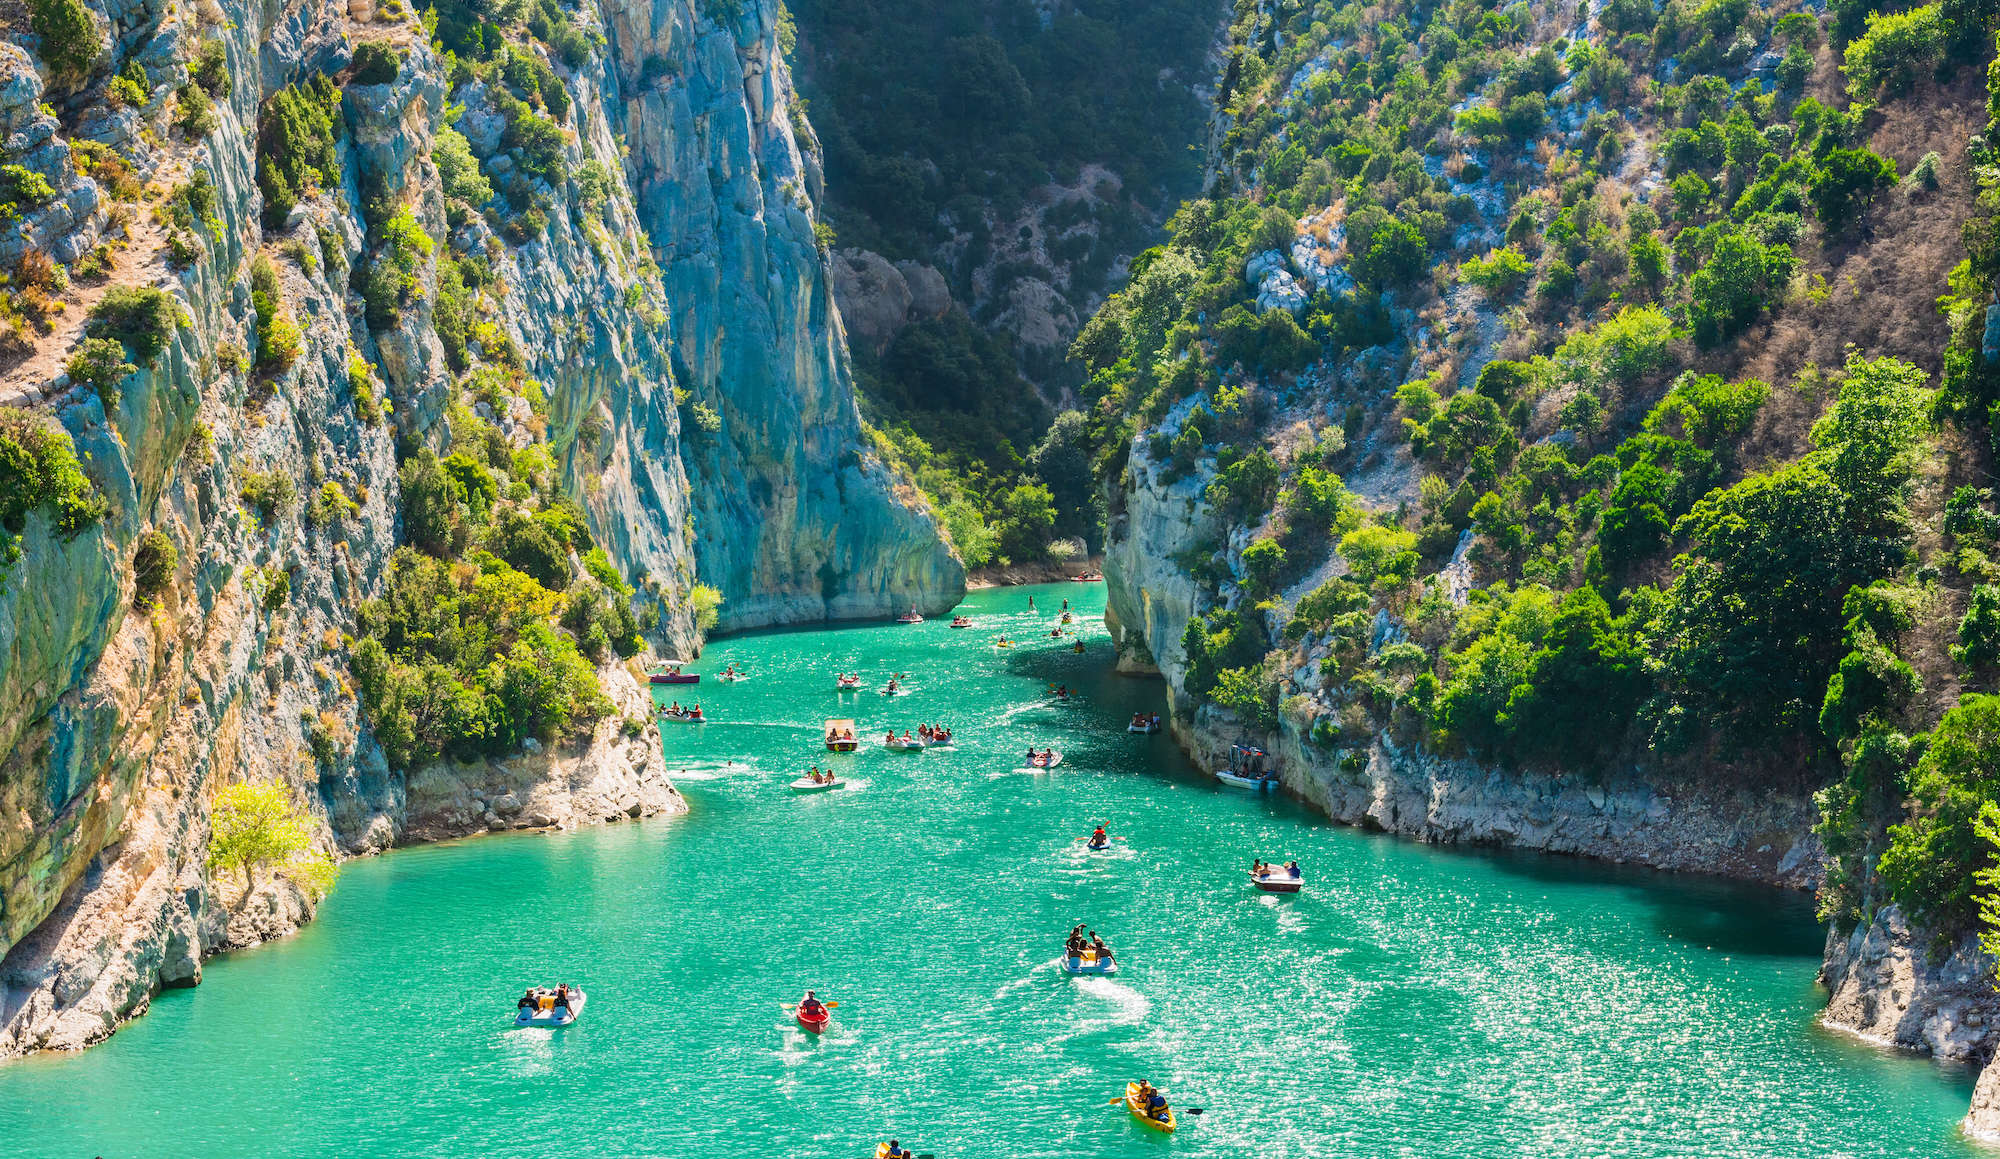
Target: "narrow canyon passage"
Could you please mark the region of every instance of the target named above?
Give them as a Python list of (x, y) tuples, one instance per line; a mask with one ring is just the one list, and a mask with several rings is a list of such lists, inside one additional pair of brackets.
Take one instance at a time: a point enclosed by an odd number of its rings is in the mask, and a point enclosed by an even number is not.
[[(978, 591), (959, 609), (975, 620), (752, 635), (718, 641), (701, 660), (702, 684), (666, 690), (703, 705), (711, 724), (663, 726), (689, 816), (564, 834), (490, 837), (350, 863), (319, 920), (292, 940), (212, 962), (202, 987), (162, 994), (150, 1013), (85, 1055), (36, 1057), (0, 1066), (0, 1150), (10, 1155), (685, 1156), (699, 1153), (859, 1157), (891, 1134), (941, 1158), (1156, 1155), (1164, 1143), (1106, 1104), (1128, 1078), (1151, 1077), (1182, 1107), (1203, 1107), (1166, 1146), (1185, 1156), (1934, 1156), (1955, 1154), (1970, 1074), (1868, 1048), (1814, 1026), (1819, 937), (1808, 898), (1557, 858), (1434, 849), (1325, 823), (1294, 803), (1215, 787), (1160, 737), (1126, 733), (1132, 712), (1159, 709), (1158, 685), (1110, 676), (1099, 585)], [(527, 983), (583, 985), (589, 1009), (568, 1031), (508, 1030), (513, 1000)], [(862, 750), (833, 760), (850, 781), (838, 792), (797, 797), (786, 784), (825, 754), (818, 729), (832, 716), (858, 720)], [(1061, 937), (1077, 921), (1095, 927), (1120, 955), (1115, 978), (1069, 979), (1055, 968)], [(1309, 886), (1294, 898), (1256, 893), (1243, 876), (1252, 857), (1301, 860)], [(840, 1004), (825, 1038), (809, 1039), (779, 1008), (809, 985)], [(957, 726), (956, 751), (887, 752), (880, 735), (933, 720)], [(1052, 773), (1015, 772), (1029, 743), (1066, 754)], [(1067, 597), (1086, 652), (1048, 636)], [(1100, 822), (1122, 841), (1096, 855), (1080, 842)], [(833, 692), (838, 670), (864, 674), (859, 695)], [(1069, 705), (1050, 703), (1051, 683), (1083, 690)], [(899, 671), (909, 695), (878, 692)], [(750, 680), (714, 681), (733, 661)]]

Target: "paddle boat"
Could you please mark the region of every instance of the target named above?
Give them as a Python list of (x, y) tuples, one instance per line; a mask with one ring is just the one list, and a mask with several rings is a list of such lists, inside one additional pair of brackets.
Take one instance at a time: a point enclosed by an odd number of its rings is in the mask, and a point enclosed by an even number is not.
[(1249, 874), (1254, 887), (1264, 892), (1289, 894), (1301, 892), (1303, 884), (1302, 876), (1294, 861), (1282, 867), (1275, 867), (1262, 863)]
[(535, 988), (535, 1005), (517, 1007), (517, 1013), (513, 1021), (515, 1027), (563, 1028), (574, 1024), (584, 1008), (586, 996), (581, 989), (571, 989), (566, 993), (567, 1009), (555, 1007), (556, 990), (549, 988)]
[(858, 747), (858, 741), (855, 729), (855, 721), (851, 719), (827, 719), (825, 723), (824, 735), (826, 748), (830, 751), (848, 753), (856, 751)]
[(973, 621), (969, 618), (963, 615), (954, 617), (949, 626), (954, 629), (965, 629), (973, 627)]
[(684, 708), (678, 709), (671, 707), (660, 709), (660, 719), (686, 723), (705, 723), (705, 716), (702, 710), (697, 706), (692, 708)]
[(849, 692), (858, 691), (861, 687), (861, 678), (857, 675), (850, 675), (842, 674), (836, 676), (836, 689), (840, 692)]
[(1061, 764), (1063, 757), (1063, 752), (1051, 750), (1043, 754), (1036, 754), (1028, 757), (1026, 767), (1040, 770), (1053, 768)]
[(1080, 957), (1065, 956), (1061, 961), (1061, 967), (1065, 973), (1077, 976), (1107, 976), (1117, 973), (1117, 964), (1114, 958), (1107, 956), (1100, 957), (1094, 948), (1087, 948)]
[(829, 781), (815, 781), (810, 776), (806, 776), (789, 783), (789, 790), (800, 793), (812, 793), (821, 792), (843, 788), (847, 782), (843, 779), (837, 777)]
[(926, 747), (924, 742), (912, 736), (897, 737), (892, 734), (886, 735), (881, 746), (892, 751), (915, 752), (922, 752)]
[(1142, 714), (1136, 714), (1128, 724), (1128, 733), (1150, 734), (1157, 733), (1161, 727), (1161, 719), (1157, 714), (1149, 716)]
[(649, 683), (657, 685), (690, 685), (697, 684), (701, 677), (697, 674), (687, 674), (682, 672), (680, 663), (664, 662), (660, 665), (648, 671)]
[(1215, 775), (1218, 780), (1225, 784), (1237, 787), (1256, 789), (1274, 788), (1278, 783), (1277, 773), (1263, 765), (1268, 756), (1262, 750), (1250, 745), (1240, 743), (1232, 746), (1232, 762), (1229, 768), (1218, 770)]
[(896, 622), (903, 624), (912, 624), (924, 622), (924, 617), (919, 614), (913, 607), (909, 611), (897, 618)]
[(1164, 1108), (1164, 1118), (1156, 1118), (1148, 1112), (1141, 1091), (1141, 1085), (1137, 1082), (1129, 1082), (1126, 1087), (1125, 1102), (1130, 1116), (1153, 1130), (1169, 1134), (1176, 1130), (1177, 1124), (1172, 1107)]

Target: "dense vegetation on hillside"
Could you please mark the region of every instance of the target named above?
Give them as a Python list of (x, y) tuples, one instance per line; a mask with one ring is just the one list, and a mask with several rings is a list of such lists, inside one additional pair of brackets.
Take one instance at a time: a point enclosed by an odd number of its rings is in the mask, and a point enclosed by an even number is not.
[[(1060, 365), (1023, 369), (1005, 317), (1011, 289), (1024, 278), (1046, 280), (1072, 301), (1093, 302), (1110, 286), (1118, 262), (1154, 240), (1160, 209), (1198, 189), (1205, 108), (1189, 86), (1209, 80), (1207, 58), (1224, 8), (1220, 0), (995, 0), (942, 4), (913, 0), (794, 0), (798, 73), (825, 156), (829, 216), (841, 244), (940, 267), (956, 303), (943, 317), (914, 319), (884, 351), (855, 350), (856, 368), (869, 419), (885, 433), (884, 451), (907, 465), (949, 520), (953, 540), (969, 564), (1041, 558), (1052, 541), (1099, 543), (1102, 513), (1070, 459), (1068, 425), (1049, 441), (1067, 374)], [(1037, 204), (1051, 185), (1079, 191), (1056, 205)], [(1013, 249), (1038, 230), (1047, 235), (1045, 249)]]
[[(1974, 872), (1993, 859), (1976, 821), (2000, 790), (1995, 661), (2000, 659), (2000, 523), (1988, 491), (2000, 374), (1979, 351), (2000, 260), (1995, 183), (1976, 78), (1994, 51), (1995, 6), (1970, 3), (1881, 12), (1845, 3), (1824, 19), (1783, 0), (1615, 0), (1587, 21), (1572, 6), (1466, 1), (1436, 6), (1241, 2), (1223, 88), (1231, 123), (1214, 194), (1188, 203), (1077, 340), (1095, 467), (1114, 495), (1194, 476), (1209, 504), (1250, 539), (1202, 543), (1178, 560), (1212, 595), (1184, 638), (1190, 709), (1209, 702), (1255, 729), (1295, 728), (1336, 755), (1380, 729), (1494, 762), (1590, 772), (1642, 757), (1667, 775), (1822, 791), (1823, 837), (1837, 864), (1822, 901), (1843, 922), (1892, 899), (1944, 931), (1973, 920)], [(1856, 278), (1877, 262), (1917, 281), (1869, 291)], [(1380, 637), (1375, 609), (1390, 610), (1402, 630)]]

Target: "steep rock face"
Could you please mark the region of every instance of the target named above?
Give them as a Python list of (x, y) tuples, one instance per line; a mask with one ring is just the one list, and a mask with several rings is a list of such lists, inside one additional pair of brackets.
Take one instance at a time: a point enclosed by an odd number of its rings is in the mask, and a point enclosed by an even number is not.
[[(1276, 734), (1253, 739), (1273, 753), (1283, 786), (1338, 820), (1433, 842), (1516, 846), (1687, 871), (1716, 873), (1796, 888), (1815, 885), (1821, 871), (1818, 842), (1809, 835), (1814, 814), (1810, 801), (1759, 794), (1690, 790), (1653, 782), (1634, 769), (1593, 770), (1594, 775), (1542, 775), (1497, 770), (1469, 761), (1443, 758), (1381, 732), (1342, 734), (1334, 744), (1315, 743), (1307, 733), (1312, 723), (1283, 712)], [(1198, 545), (1213, 550), (1224, 530), (1201, 497), (1205, 480), (1200, 473), (1171, 482), (1135, 439), (1119, 512), (1110, 523), (1105, 554), (1108, 620), (1123, 672), (1161, 674), (1174, 712), (1173, 734), (1203, 768), (1228, 767), (1231, 745), (1252, 730), (1210, 704), (1185, 714), (1183, 633), (1196, 614), (1207, 610), (1200, 589), (1179, 560)], [(1386, 639), (1393, 626), (1381, 622), (1377, 638)]]
[(930, 614), (948, 609), (962, 595), (964, 575), (921, 499), (873, 454), (863, 436), (827, 258), (814, 237), (817, 144), (795, 112), (789, 75), (777, 47), (777, 0), (754, 0), (724, 24), (691, 0), (615, 0), (607, 8), (611, 45), (624, 84), (621, 117), (642, 220), (657, 248), (674, 314), (676, 370), (693, 399), (720, 417), (716, 430), (690, 432), (680, 451), (694, 478), (695, 548), (701, 575), (723, 591), (723, 628), (890, 614), (914, 606)]
[[(596, 205), (544, 185), (546, 229), (503, 240), (495, 215), (449, 214), (432, 148), (454, 99), (460, 128), (488, 172), (507, 173), (496, 102), (469, 85), (452, 97), (444, 66), (410, 18), (364, 4), (273, 9), (234, 2), (183, 9), (115, 1), (99, 14), (118, 60), (141, 60), (156, 86), (147, 107), (105, 107), (80, 94), (61, 120), (36, 111), (43, 93), (24, 53), (0, 61), (0, 127), (57, 192), (20, 237), (65, 262), (109, 237), (119, 252), (111, 283), (160, 285), (180, 304), (181, 322), (158, 359), (122, 383), (111, 411), (60, 368), (102, 286), (81, 290), (51, 338), (6, 374), (0, 398), (68, 431), (110, 510), (103, 523), (67, 538), (31, 514), (0, 596), (0, 1053), (89, 1045), (144, 1008), (160, 986), (197, 983), (205, 955), (283, 935), (311, 917), (316, 898), (290, 877), (220, 880), (206, 866), (210, 804), (228, 783), (284, 783), (313, 816), (320, 850), (343, 855), (490, 830), (575, 825), (683, 810), (661, 758), (636, 664), (598, 673), (616, 710), (577, 738), (487, 761), (392, 769), (365, 723), (347, 674), (358, 605), (379, 592), (399, 531), (397, 444), (437, 446), (462, 395), (437, 332), (438, 273), (426, 258), (411, 273), (417, 287), (390, 321), (366, 311), (354, 272), (384, 257), (360, 207), (400, 203), (432, 238), (485, 261), (504, 289), (481, 344), (510, 346), (546, 398), (546, 409), (479, 403), (481, 420), (515, 448), (540, 440), (613, 566), (659, 614), (653, 645), (676, 655), (699, 647), (688, 596), (699, 552), (740, 625), (948, 606), (963, 579), (930, 518), (863, 447), (824, 264), (816, 247), (785, 77), (749, 66), (773, 49), (773, 11), (752, 7), (734, 31), (708, 24), (686, 5), (572, 10), (582, 28), (609, 28), (613, 49), (561, 74), (574, 106), (561, 147), (569, 173), (597, 161), (612, 178)], [(280, 88), (322, 72), (342, 76), (360, 41), (388, 41), (402, 58), (394, 80), (342, 89), (339, 188), (307, 192), (280, 228), (266, 228), (255, 169), (258, 106)], [(207, 178), (215, 212), (192, 226), (193, 256), (169, 262), (163, 224), (145, 204), (116, 206), (72, 165), (62, 126), (116, 147), (159, 191)], [(260, 251), (277, 267), (283, 307), (301, 330), (301, 356), (281, 373), (249, 373), (240, 352), (258, 348), (247, 268)], [(234, 82), (203, 137), (163, 130), (173, 91), (202, 40), (220, 40)], [(139, 536), (157, 529), (173, 540), (179, 565), (152, 607), (136, 607), (129, 563)], [(699, 450), (684, 449), (673, 353), (677, 339), (697, 394), (718, 401), (724, 428)], [(353, 506), (315, 502), (329, 483)], [(705, 472), (692, 503), (686, 462)]]

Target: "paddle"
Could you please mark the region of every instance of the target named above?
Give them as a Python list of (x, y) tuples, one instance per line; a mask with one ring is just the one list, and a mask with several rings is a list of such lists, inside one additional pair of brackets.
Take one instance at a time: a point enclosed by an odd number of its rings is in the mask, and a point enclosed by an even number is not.
[[(796, 1010), (798, 1004), (785, 1003), (781, 1003), (781, 1008), (788, 1011)], [(828, 1001), (821, 1004), (828, 1008), (836, 1008), (842, 1004), (838, 1001)]]
[[(1198, 1107), (1182, 1107), (1176, 1109), (1176, 1113), (1197, 1116), (1204, 1114), (1206, 1109)], [(1120, 1105), (1126, 1102), (1124, 1096), (1117, 1096), (1108, 1101), (1106, 1105)]]

